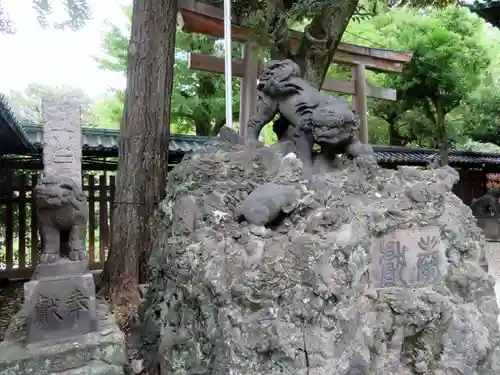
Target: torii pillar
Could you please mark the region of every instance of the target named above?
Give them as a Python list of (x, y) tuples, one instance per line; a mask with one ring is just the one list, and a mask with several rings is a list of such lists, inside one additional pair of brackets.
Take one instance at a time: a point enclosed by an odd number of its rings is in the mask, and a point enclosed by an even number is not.
[(240, 132), (241, 137), (245, 140), (247, 132), (247, 124), (251, 116), (256, 112), (257, 100), (257, 83), (260, 64), (258, 56), (258, 49), (256, 45), (250, 42), (246, 42), (244, 45), (243, 50), (244, 74), (240, 82), (240, 112), (239, 116)]

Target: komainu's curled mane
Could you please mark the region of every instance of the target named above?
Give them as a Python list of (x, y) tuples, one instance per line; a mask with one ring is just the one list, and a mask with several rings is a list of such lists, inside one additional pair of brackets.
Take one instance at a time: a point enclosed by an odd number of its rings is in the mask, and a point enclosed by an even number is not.
[(298, 154), (305, 166), (311, 166), (313, 157), (312, 152), (314, 142), (320, 146), (323, 152), (332, 157), (336, 154), (345, 153), (352, 157), (368, 156), (375, 161), (372, 147), (359, 143), (359, 118), (350, 108), (348, 103), (343, 99), (322, 93), (302, 78), (299, 66), (290, 59), (280, 61), (271, 61), (260, 76), (258, 85), (259, 105), (258, 112), (250, 120), (248, 124), (248, 142), (253, 143), (257, 141), (262, 128), (279, 114), (283, 117), (275, 123), (274, 130), (280, 142), (291, 142), (296, 153)]

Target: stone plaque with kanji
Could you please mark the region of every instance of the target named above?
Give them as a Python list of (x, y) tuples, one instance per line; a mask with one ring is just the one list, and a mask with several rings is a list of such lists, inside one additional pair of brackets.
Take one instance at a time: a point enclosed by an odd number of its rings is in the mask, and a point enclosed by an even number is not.
[(446, 257), (444, 247), (441, 240), (439, 227), (421, 227), (394, 231), (374, 240), (371, 248), (372, 260), (370, 268), (370, 285), (375, 288), (396, 287), (416, 287), (434, 284), (440, 280), (446, 267)]
[(68, 277), (45, 278), (38, 280), (34, 280), (25, 284), (25, 297), (27, 312), (27, 339), (29, 343), (54, 339), (61, 339), (97, 331), (97, 323), (94, 280), (91, 272), (86, 274)]

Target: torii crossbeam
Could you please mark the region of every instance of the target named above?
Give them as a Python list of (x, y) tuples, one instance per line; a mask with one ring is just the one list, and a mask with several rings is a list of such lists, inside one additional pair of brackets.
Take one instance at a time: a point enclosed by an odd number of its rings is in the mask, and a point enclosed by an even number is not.
[[(396, 100), (396, 90), (374, 86), (367, 83), (365, 69), (383, 72), (401, 72), (404, 66), (410, 62), (413, 55), (413, 51), (398, 51), (386, 49), (365, 47), (346, 43), (340, 43), (334, 56), (334, 62), (351, 66), (353, 74), (350, 81), (331, 79), (325, 80), (322, 89), (326, 91), (334, 91), (354, 96), (353, 104), (361, 119), (361, 126), (360, 139), (364, 142), (368, 142), (367, 109), (367, 96), (389, 100)], [(245, 43), (243, 59), (233, 60), (230, 68), (233, 76), (238, 76), (243, 78), (241, 86), (240, 99), (240, 133), (245, 136), (247, 123), (256, 106), (256, 83), (262, 67), (253, 50), (248, 30), (238, 25), (236, 17), (232, 17), (231, 37), (233, 41)], [(178, 15), (178, 20), (183, 30), (219, 38), (224, 38), (224, 10), (214, 6), (195, 0), (184, 0)], [(189, 68), (224, 74), (226, 71), (223, 60), (215, 57), (197, 54), (189, 54)], [(291, 50), (297, 49), (303, 34), (290, 29)]]

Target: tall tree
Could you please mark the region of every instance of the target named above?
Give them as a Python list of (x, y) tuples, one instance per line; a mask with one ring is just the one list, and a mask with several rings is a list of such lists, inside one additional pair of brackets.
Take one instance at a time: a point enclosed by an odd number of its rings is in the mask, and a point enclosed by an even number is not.
[(131, 33), (128, 51), (127, 86), (120, 141), (116, 200), (113, 212), (112, 245), (105, 263), (100, 284), (103, 293), (115, 299), (128, 294), (136, 295), (137, 282), (144, 282), (147, 275), (147, 266), (151, 250), (158, 238), (158, 224), (155, 218), (155, 209), (165, 194), (168, 160), (167, 147), (169, 139), (170, 108), (173, 82), (173, 70), (176, 28), (177, 0), (134, 0)]
[[(203, 136), (217, 135), (225, 120), (225, 108), (224, 79), (222, 75), (193, 70), (189, 69), (187, 56), (189, 52), (200, 53), (223, 57), (223, 44), (211, 37), (197, 34), (189, 34), (177, 30), (176, 45), (176, 60), (174, 64), (174, 84), (172, 102), (171, 120), (175, 123), (177, 132), (186, 133), (195, 131), (196, 135)], [(118, 72), (126, 72), (126, 57), (127, 41), (128, 37), (125, 30), (130, 30), (131, 7), (127, 6), (122, 10), (129, 21), (122, 28), (115, 24), (109, 25), (109, 29), (106, 33), (102, 46), (104, 56), (96, 58), (102, 69)], [(238, 116), (239, 97), (235, 94), (233, 106), (235, 110), (234, 115)], [(241, 46), (235, 43), (233, 47), (233, 56), (241, 53)], [(239, 79), (233, 79), (233, 92), (239, 92)], [(118, 100), (111, 103), (115, 109), (122, 95), (118, 92), (116, 97)]]

